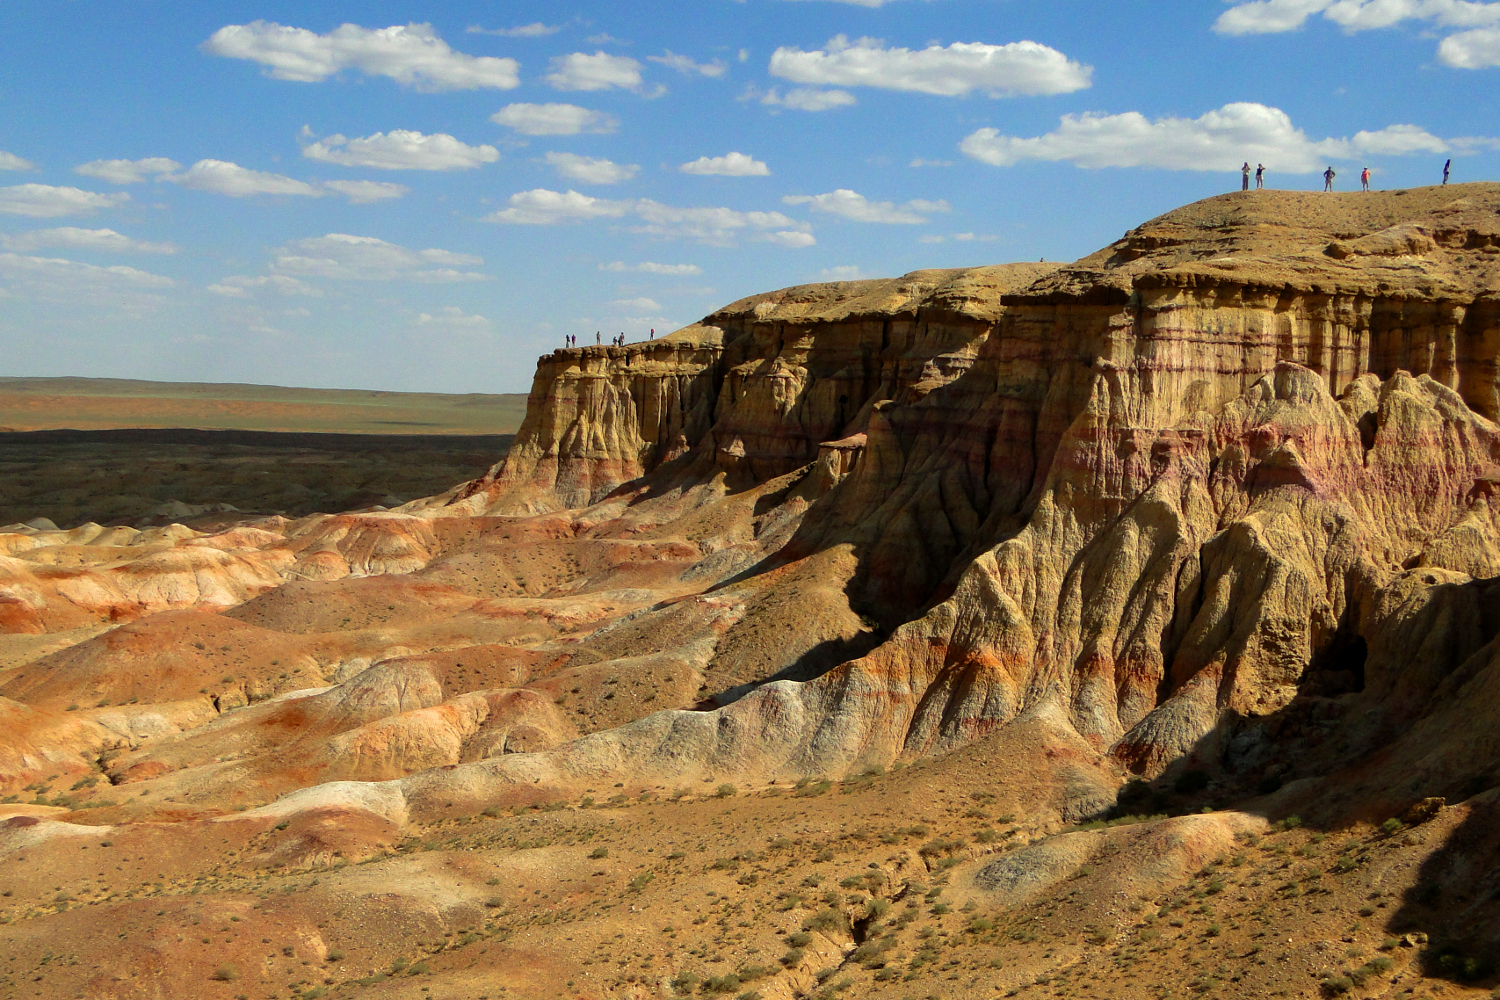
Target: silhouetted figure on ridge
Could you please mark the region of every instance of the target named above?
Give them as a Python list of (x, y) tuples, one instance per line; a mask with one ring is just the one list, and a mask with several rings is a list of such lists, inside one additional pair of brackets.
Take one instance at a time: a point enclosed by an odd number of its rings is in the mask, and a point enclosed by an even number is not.
[(1446, 160), (1443, 170), (1443, 176), (1442, 185), (1445, 186), (1448, 184), (1451, 170), (1451, 158)]
[(1370, 177), (1370, 170), (1367, 166), (1363, 168), (1360, 177), (1363, 191), (1368, 192), (1370, 189), (1369, 185)]
[(1249, 191), (1250, 179), (1251, 168), (1247, 160), (1242, 166), (1242, 191)]
[(1258, 164), (1255, 173), (1256, 190), (1261, 190), (1264, 186), (1264, 176), (1265, 168), (1263, 164)]
[(1329, 192), (1333, 191), (1333, 182), (1337, 172), (1330, 166), (1325, 171), (1323, 175), (1325, 182), (1324, 192)]

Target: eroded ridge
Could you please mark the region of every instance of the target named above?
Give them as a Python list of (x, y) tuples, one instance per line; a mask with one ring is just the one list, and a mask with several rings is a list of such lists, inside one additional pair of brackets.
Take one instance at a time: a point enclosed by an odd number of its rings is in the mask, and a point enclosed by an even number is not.
[[(1289, 191), (1214, 197), (1145, 224), (1075, 263), (921, 271), (897, 279), (793, 287), (739, 301), (668, 337), (625, 347), (566, 349), (541, 358), (525, 421), (507, 458), (482, 478), (396, 510), (265, 521), (203, 534), (183, 527), (0, 532), (0, 932), (37, 966), (47, 933), (83, 934), (107, 913), (137, 935), (121, 952), (165, 970), (173, 990), (209, 980), (203, 957), (185, 954), (150, 915), (161, 894), (208, 888), (213, 915), (183, 897), (161, 919), (300, 926), (281, 958), (316, 953), (300, 992), (361, 982), (400, 994), (424, 965), (458, 996), (506, 987), (592, 995), (904, 995), (945, 934), (962, 974), (944, 996), (1046, 987), (1049, 976), (1160, 966), (1155, 981), (1190, 986), (1178, 958), (1198, 947), (1225, 954), (1212, 978), (1229, 996), (1432, 976), (1484, 983), (1483, 954), (1499, 953), (1488, 817), (1500, 778), (1500, 184), (1323, 197)], [(110, 841), (176, 858), (156, 880), (47, 909), (42, 884), (83, 877), (82, 848)], [(57, 995), (155, 996), (127, 967), (54, 974)], [(1193, 934), (1155, 925), (1196, 893), (1239, 893), (1220, 926)], [(275, 982), (299, 971), (231, 929), (235, 976)], [(676, 903), (689, 886), (713, 885), (716, 936), (682, 927)], [(1349, 837), (1324, 874), (1275, 877), (1278, 852), (1318, 858), (1327, 834)], [(631, 928), (636, 953), (607, 974), (569, 932), (601, 946)], [(1255, 925), (1288, 941), (1275, 973), (1260, 969)], [(342, 928), (372, 906), (408, 929)], [(1058, 834), (1064, 824), (1175, 814)], [(1154, 995), (1146, 975), (1108, 995)], [(268, 877), (298, 888), (272, 907)], [(1321, 944), (1342, 932), (1344, 970)]]

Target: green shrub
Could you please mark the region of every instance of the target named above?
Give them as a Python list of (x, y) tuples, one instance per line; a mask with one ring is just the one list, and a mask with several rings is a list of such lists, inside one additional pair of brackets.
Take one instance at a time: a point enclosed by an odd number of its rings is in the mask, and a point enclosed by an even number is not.
[(840, 931), (847, 932), (849, 928), (848, 920), (845, 914), (840, 911), (829, 908), (820, 911), (807, 919), (802, 926), (803, 931), (819, 931), (823, 932)]
[(716, 797), (723, 798), (732, 797), (738, 794), (738, 789), (732, 784), (727, 783), (719, 785), (715, 793)]
[(609, 857), (609, 850), (605, 847), (601, 846), (593, 849), (589, 855), (590, 859), (603, 859)]
[(797, 947), (792, 947), (781, 957), (780, 961), (782, 965), (788, 968), (792, 968), (800, 964), (805, 955), (804, 949)]
[(236, 981), (239, 977), (239, 972), (236, 966), (229, 964), (219, 966), (210, 977), (210, 979), (223, 982), (229, 982)]

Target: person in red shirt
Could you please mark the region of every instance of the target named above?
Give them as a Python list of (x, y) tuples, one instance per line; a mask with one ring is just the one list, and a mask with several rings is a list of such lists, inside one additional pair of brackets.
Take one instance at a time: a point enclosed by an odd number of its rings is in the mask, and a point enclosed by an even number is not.
[(1362, 184), (1362, 189), (1365, 191), (1369, 191), (1370, 169), (1366, 166), (1362, 171), (1360, 176)]

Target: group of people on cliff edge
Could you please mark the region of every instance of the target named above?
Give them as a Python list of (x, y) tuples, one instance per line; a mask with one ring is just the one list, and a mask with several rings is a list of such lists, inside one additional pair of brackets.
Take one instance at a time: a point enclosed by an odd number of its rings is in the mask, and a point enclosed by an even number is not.
[[(1323, 172), (1324, 192), (1332, 192), (1334, 180), (1338, 174), (1331, 165)], [(1251, 168), (1247, 160), (1242, 165), (1242, 191), (1250, 191)], [(1255, 186), (1256, 190), (1264, 189), (1264, 176), (1265, 168), (1263, 164), (1258, 164), (1254, 170)], [(1363, 191), (1370, 191), (1371, 169), (1366, 165), (1362, 170), (1360, 176)], [(1442, 185), (1445, 186), (1449, 183), (1452, 161), (1450, 157), (1444, 164), (1442, 175)]]
[[(626, 335), (622, 332), (617, 335), (612, 337), (612, 345), (621, 347), (625, 345), (626, 339)], [(565, 335), (565, 347), (576, 347), (578, 339), (576, 335)], [(596, 346), (602, 346), (602, 335), (601, 331), (596, 331)], [(651, 328), (649, 336), (651, 340), (654, 340), (655, 328)]]

